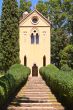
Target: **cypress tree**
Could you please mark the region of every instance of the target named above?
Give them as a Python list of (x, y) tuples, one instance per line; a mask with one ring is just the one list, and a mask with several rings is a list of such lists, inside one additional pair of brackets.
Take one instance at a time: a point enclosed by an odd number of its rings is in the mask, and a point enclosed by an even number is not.
[(1, 15), (0, 18), (0, 73), (2, 69), (2, 53), (1, 42)]
[(11, 65), (16, 64), (14, 63), (19, 63), (19, 18), (18, 5), (16, 1), (17, 0), (3, 0), (2, 12), (1, 21), (1, 45), (3, 58), (2, 59), (2, 66), (4, 71), (7, 71)]

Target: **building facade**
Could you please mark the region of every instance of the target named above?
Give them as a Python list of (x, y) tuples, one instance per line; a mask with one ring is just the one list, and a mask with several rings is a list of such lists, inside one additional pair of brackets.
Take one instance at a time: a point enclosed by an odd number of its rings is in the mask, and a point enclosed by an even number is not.
[(51, 49), (50, 42), (50, 24), (49, 20), (46, 19), (41, 13), (36, 10), (32, 11), (34, 12), (29, 13), (25, 12), (24, 14), (23, 12), (23, 17), (20, 21), (19, 26), (19, 37), (20, 53), (20, 57), (21, 65), (22, 63), (25, 67), (26, 66), (30, 67), (31, 71), (31, 76), (38, 76), (38, 72), (40, 67), (45, 66), (49, 64), (50, 64), (51, 57), (50, 56), (50, 49), (51, 51), (50, 47)]

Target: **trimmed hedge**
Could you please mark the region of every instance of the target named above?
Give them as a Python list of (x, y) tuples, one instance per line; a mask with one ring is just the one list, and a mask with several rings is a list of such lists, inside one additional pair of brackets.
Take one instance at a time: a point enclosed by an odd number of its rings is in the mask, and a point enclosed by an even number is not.
[(70, 110), (72, 109), (73, 110), (73, 71), (69, 71), (71, 72), (67, 71), (65, 72), (60, 70), (56, 67), (53, 65), (48, 65), (50, 66), (40, 68), (40, 73), (42, 77), (46, 82), (48, 86), (50, 86), (51, 89), (55, 94), (60, 101), (66, 106), (70, 108)]
[(12, 95), (12, 94), (16, 94), (15, 93), (22, 85), (22, 83), (24, 83), (24, 85), (27, 80), (28, 76), (30, 73), (30, 69), (27, 67), (23, 67), (25, 66), (18, 64), (16, 64), (12, 66), (8, 71), (5, 76), (1, 77), (0, 80), (0, 110), (2, 106), (3, 107)]

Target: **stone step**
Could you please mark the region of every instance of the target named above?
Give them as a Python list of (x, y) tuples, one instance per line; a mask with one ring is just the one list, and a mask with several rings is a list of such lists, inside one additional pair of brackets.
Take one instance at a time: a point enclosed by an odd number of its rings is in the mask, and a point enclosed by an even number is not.
[(36, 84), (46, 84), (43, 82), (36, 82), (38, 81), (34, 82), (36, 81), (32, 81), (27, 83), (30, 84), (31, 82), (31, 85), (35, 83)]
[(27, 89), (39, 89), (37, 88), (42, 89), (48, 89), (48, 87), (42, 86), (27, 86), (23, 89), (29, 88)]
[(36, 99), (40, 99), (44, 100), (46, 99), (53, 100), (51, 99), (56, 100), (57, 100), (55, 97), (51, 96), (47, 97), (47, 96), (40, 97), (42, 96), (28, 96), (30, 97), (26, 96), (22, 96), (24, 100), (25, 99), (32, 99), (30, 100)]
[(18, 104), (18, 102), (21, 103), (29, 103), (27, 104), (32, 103), (54, 103), (52, 104), (57, 103), (59, 103), (55, 100), (30, 100), (32, 99), (28, 100), (23, 100), (17, 99), (19, 100), (16, 99), (12, 101), (15, 103), (17, 102)]
[[(53, 106), (57, 107), (55, 106), (60, 107), (62, 105), (59, 103), (54, 102), (56, 103), (21, 103), (18, 105), (27, 107), (38, 106), (42, 107), (40, 106), (44, 107), (42, 106), (46, 107), (45, 106), (47, 107), (48, 106)], [(15, 102), (10, 103), (16, 105), (16, 102)]]
[(57, 110), (55, 108), (51, 107), (9, 107), (8, 110)]
[(63, 109), (65, 108), (61, 107), (62, 105), (59, 103), (53, 103), (55, 104), (49, 103), (20, 103), (20, 106), (27, 107), (34, 107), (32, 106), (37, 107), (37, 106), (44, 107), (53, 107)]
[[(28, 94), (53, 94), (51, 92), (43, 91), (36, 91), (38, 92), (34, 91), (25, 91), (24, 93), (24, 91), (21, 93)], [(20, 93), (20, 92), (19, 91), (19, 93)]]
[(20, 95), (19, 96), (21, 95), (30, 97), (31, 96), (36, 97), (34, 96), (44, 97), (42, 96), (47, 97), (56, 97), (50, 93), (51, 94), (40, 94), (28, 93), (23, 94), (25, 93), (20, 93), (16, 96)]
[(51, 92), (47, 93), (48, 92), (21, 92), (24, 93), (26, 95), (30, 95), (28, 94), (33, 95), (48, 95), (46, 96), (50, 95), (53, 95), (54, 96)]
[(30, 78), (32, 79), (28, 79), (28, 82), (34, 81), (35, 82), (46, 82), (40, 78)]
[(40, 86), (46, 86), (46, 84), (44, 83), (40, 83), (42, 84), (38, 83), (38, 84), (35, 83), (29, 84), (29, 83), (25, 85), (27, 86), (34, 86), (32, 85), (37, 86), (35, 85)]
[(24, 88), (23, 92), (40, 92), (38, 91), (43, 92), (49, 92), (47, 93), (51, 92), (47, 89), (46, 90), (44, 89), (27, 89), (29, 88), (25, 89)]
[(42, 103), (46, 102), (50, 102), (53, 101), (57, 102), (57, 100), (53, 98), (47, 98), (37, 97), (27, 98), (29, 97), (23, 98), (22, 96), (22, 99), (17, 99), (14, 101), (23, 102), (37, 102), (35, 103), (44, 102)]
[(51, 93), (51, 90), (47, 88), (39, 88), (41, 87), (37, 88), (27, 88), (29, 87), (22, 89), (23, 90), (34, 90), (34, 89), (38, 90), (42, 91), (40, 90), (50, 91)]
[(37, 95), (39, 96), (30, 94), (28, 95), (22, 95), (20, 92), (20, 94), (15, 97), (18, 97), (19, 96), (31, 98), (37, 98), (35, 97), (39, 98), (43, 98), (52, 99), (57, 99), (52, 95), (47, 95), (49, 96), (43, 95)]
[[(31, 82), (25, 85), (28, 86), (46, 86), (46, 84), (44, 83), (38, 83), (32, 82), (34, 83)], [(30, 84), (31, 83), (33, 84)]]
[(28, 81), (40, 81), (44, 82), (44, 80), (42, 80), (41, 76), (40, 78), (38, 77), (39, 78), (35, 77), (31, 78), (33, 77), (29, 78), (28, 77)]
[(64, 110), (64, 108), (60, 107), (62, 108), (58, 107), (60, 108), (50, 107), (40, 107), (34, 106), (36, 107), (9, 107), (8, 110)]
[(28, 91), (24, 91), (26, 92), (21, 92), (17, 94), (20, 95), (18, 94), (26, 95), (30, 95), (28, 94), (33, 95), (37, 95), (35, 96), (42, 95), (48, 95), (46, 96), (51, 95), (55, 96), (52, 94), (50, 93), (52, 92), (46, 93), (41, 92), (41, 93), (33, 91), (34, 92)]

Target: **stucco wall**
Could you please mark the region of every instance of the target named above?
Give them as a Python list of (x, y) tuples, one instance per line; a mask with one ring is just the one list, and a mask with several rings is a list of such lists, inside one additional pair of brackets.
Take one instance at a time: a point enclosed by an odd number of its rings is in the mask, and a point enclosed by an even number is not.
[[(31, 19), (34, 15), (34, 12), (33, 14), (29, 16), (26, 20), (21, 23), (19, 29), (20, 41), (19, 39), (20, 43), (19, 41), (20, 45), (20, 56), (21, 64), (25, 65), (24, 64), (24, 57), (26, 54), (27, 60), (27, 66), (31, 68), (32, 70), (32, 67), (35, 63), (39, 68), (43, 66), (43, 57), (45, 54), (46, 58), (46, 65), (50, 64), (50, 27), (48, 23), (47, 24), (45, 20), (42, 19), (44, 18), (39, 17), (39, 23), (36, 25), (32, 24)], [(31, 38), (30, 36), (33, 30), (37, 30), (39, 35), (39, 44), (31, 44)], [(36, 16), (40, 16), (36, 13), (35, 14)]]

